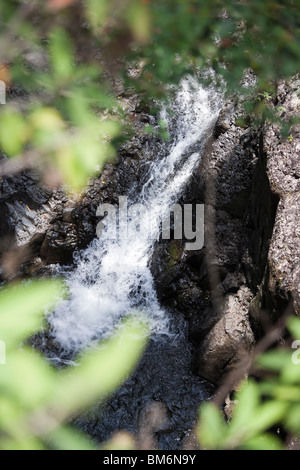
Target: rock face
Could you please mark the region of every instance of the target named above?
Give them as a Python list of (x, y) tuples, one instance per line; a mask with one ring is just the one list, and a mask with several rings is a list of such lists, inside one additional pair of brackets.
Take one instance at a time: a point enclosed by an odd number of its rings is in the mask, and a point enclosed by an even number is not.
[[(296, 313), (300, 314), (300, 265), (299, 261), (300, 225), (298, 216), (300, 205), (299, 183), (300, 163), (298, 156), (300, 149), (300, 128), (293, 125), (289, 138), (283, 138), (277, 125), (273, 124), (257, 129), (238, 125), (241, 111), (239, 103), (229, 102), (221, 112), (205, 154), (178, 203), (205, 204), (205, 245), (199, 251), (185, 251), (183, 242), (174, 240), (157, 243), (151, 264), (159, 298), (163, 305), (185, 316), (189, 326), (189, 338), (193, 346), (193, 372), (217, 386), (230, 369), (235, 366), (241, 356), (250, 354), (256, 339), (264, 333), (262, 317), (264, 310), (273, 323), (281, 315), (291, 300)], [(7, 244), (33, 248), (35, 259), (32, 263), (29, 256), (22, 260), (23, 273), (31, 274), (43, 265), (51, 263), (72, 263), (73, 250), (85, 248), (95, 236), (97, 223), (96, 210), (100, 203), (118, 204), (118, 195), (125, 194), (142, 180), (145, 163), (160, 144), (157, 140), (140, 133), (121, 148), (118, 163), (107, 165), (100, 177), (93, 179), (79, 200), (70, 200), (60, 191), (54, 191), (39, 185), (34, 172), (24, 172), (21, 176), (8, 177), (1, 179), (0, 210), (0, 227), (3, 253), (7, 252)], [(273, 106), (284, 119), (299, 114), (300, 80), (289, 83), (280, 83)], [(148, 115), (142, 112), (140, 122), (144, 122)]]
[[(300, 225), (298, 216), (299, 208), (299, 172), (300, 128), (293, 125), (289, 138), (283, 138), (278, 125), (272, 124), (256, 130), (237, 126), (240, 115), (239, 106), (229, 102), (220, 115), (215, 127), (214, 136), (204, 158), (180, 202), (205, 203), (205, 246), (198, 252), (185, 252), (183, 244), (173, 240), (165, 249), (159, 248), (157, 256), (153, 261), (153, 268), (161, 301), (166, 305), (181, 311), (189, 321), (189, 337), (194, 346), (194, 372), (218, 386), (226, 374), (244, 355), (250, 355), (256, 339), (264, 334), (263, 319), (265, 314), (274, 323), (284, 312), (291, 299), (295, 312), (299, 314), (299, 269)], [(298, 114), (298, 100), (300, 80), (287, 84), (279, 84), (277, 96), (274, 100), (274, 109), (288, 118)]]
[[(268, 264), (269, 272), (268, 287), (274, 299), (274, 310), (279, 303), (291, 298), (295, 312), (300, 315), (300, 224), (299, 220), (300, 198), (300, 126), (292, 126), (288, 139), (282, 139), (277, 126), (273, 125), (268, 128), (265, 133), (264, 149), (267, 154), (267, 172), (272, 192), (279, 197), (279, 201), (273, 235), (268, 255)], [(300, 116), (299, 102), (300, 90), (300, 80), (295, 80), (288, 84), (282, 82), (278, 88), (278, 98), (280, 107), (286, 118), (294, 116)]]
[[(2, 177), (0, 181), (0, 254), (2, 254), (2, 273), (6, 278), (10, 278), (15, 275), (14, 270), (18, 270), (18, 264), (26, 263), (31, 260), (33, 256), (39, 256), (46, 234), (54, 220), (60, 216), (63, 206), (67, 199), (61, 190), (53, 190), (41, 184), (38, 175), (33, 171), (26, 170), (19, 175), (10, 175)], [(10, 252), (14, 253), (15, 263), (10, 263)], [(19, 263), (16, 254), (21, 254)]]

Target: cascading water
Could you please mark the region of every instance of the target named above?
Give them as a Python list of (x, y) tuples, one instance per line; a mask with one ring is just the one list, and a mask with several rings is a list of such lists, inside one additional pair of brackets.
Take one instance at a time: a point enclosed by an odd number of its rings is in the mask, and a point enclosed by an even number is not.
[[(123, 317), (136, 310), (148, 318), (152, 332), (151, 339), (138, 368), (106, 404), (95, 405), (93, 412), (78, 419), (77, 424), (100, 442), (105, 440), (114, 432), (121, 429), (137, 432), (143, 410), (153, 402), (164, 403), (169, 421), (156, 435), (159, 449), (178, 449), (194, 424), (200, 402), (210, 397), (209, 385), (191, 372), (191, 346), (187, 339), (186, 324), (181, 315), (166, 311), (158, 302), (150, 267), (151, 258), (159, 231), (159, 226), (154, 227), (154, 236), (145, 236), (147, 224), (147, 212), (129, 216), (129, 225), (144, 227), (140, 232), (130, 230), (127, 239), (120, 230), (118, 238), (111, 240), (97, 237), (86, 250), (77, 256), (77, 268), (65, 277), (69, 290), (69, 299), (61, 302), (49, 318), (53, 335), (64, 351), (76, 352), (110, 335)], [(141, 184), (134, 185), (128, 195), (128, 205), (139, 203), (150, 208), (155, 221), (158, 214), (167, 215), (171, 206), (178, 200), (194, 169), (199, 163), (207, 138), (210, 134), (221, 105), (221, 97), (213, 89), (203, 89), (195, 79), (190, 77), (183, 80), (168, 109), (164, 108), (160, 116), (167, 124), (170, 139), (160, 147), (159, 153), (147, 161), (148, 167)]]
[[(139, 237), (137, 231), (132, 231), (132, 236), (125, 237), (121, 232), (116, 240), (95, 239), (88, 249), (78, 258), (77, 268), (66, 279), (70, 294), (69, 299), (61, 302), (50, 317), (50, 321), (54, 335), (63, 348), (74, 351), (91, 344), (93, 341), (111, 334), (117, 322), (135, 308), (146, 315), (150, 322), (153, 333), (169, 333), (169, 318), (167, 313), (161, 308), (157, 299), (149, 263), (157, 233), (150, 237), (145, 236), (144, 230)], [(177, 93), (168, 110), (164, 108), (160, 116), (167, 124), (171, 139), (151, 163), (145, 182), (139, 194), (132, 190), (128, 197), (128, 203), (141, 203), (151, 208), (151, 213), (155, 220), (159, 214), (167, 215), (170, 207), (179, 197), (194, 168), (199, 162), (208, 131), (216, 119), (220, 104), (220, 97), (211, 89), (206, 90), (192, 77), (183, 80)], [(147, 223), (139, 214), (131, 216), (130, 224), (146, 227)], [(191, 151), (197, 144), (197, 152)], [(144, 219), (149, 216), (145, 214)]]

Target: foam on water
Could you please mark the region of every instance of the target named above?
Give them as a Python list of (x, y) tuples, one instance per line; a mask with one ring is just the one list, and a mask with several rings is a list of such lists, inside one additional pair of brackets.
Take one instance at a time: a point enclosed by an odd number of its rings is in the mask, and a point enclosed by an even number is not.
[[(95, 239), (87, 249), (78, 257), (76, 269), (65, 278), (69, 289), (69, 298), (59, 303), (49, 319), (54, 335), (63, 348), (76, 351), (91, 344), (100, 338), (104, 338), (111, 334), (121, 318), (136, 310), (147, 316), (153, 333), (168, 334), (169, 316), (159, 304), (155, 291), (153, 278), (149, 266), (149, 262), (154, 244), (154, 237), (139, 236), (134, 231), (129, 238), (120, 237), (115, 240)], [(128, 197), (128, 205), (139, 202), (151, 208), (151, 215), (168, 214), (170, 206), (176, 201), (200, 158), (208, 133), (216, 119), (221, 105), (221, 98), (215, 91), (203, 88), (193, 77), (183, 79), (169, 108), (161, 110), (161, 118), (166, 121), (171, 138), (161, 151), (151, 163), (145, 184), (139, 194), (133, 193)], [(136, 223), (145, 226), (147, 222), (139, 215)]]

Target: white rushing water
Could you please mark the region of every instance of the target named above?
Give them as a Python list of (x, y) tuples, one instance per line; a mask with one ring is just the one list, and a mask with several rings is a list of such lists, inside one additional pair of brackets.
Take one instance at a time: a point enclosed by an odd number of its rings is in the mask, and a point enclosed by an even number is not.
[[(154, 243), (153, 237), (138, 236), (134, 230), (129, 238), (120, 237), (114, 240), (95, 239), (92, 243), (78, 259), (77, 267), (66, 279), (69, 291), (69, 298), (59, 303), (49, 319), (54, 335), (63, 348), (77, 350), (111, 334), (121, 318), (137, 310), (146, 316), (154, 333), (168, 334), (168, 315), (158, 302), (149, 265)], [(140, 193), (128, 196), (128, 205), (132, 202), (139, 202), (151, 208), (151, 214), (168, 213), (170, 207), (179, 197), (200, 158), (203, 147), (221, 106), (220, 96), (210, 89), (205, 89), (192, 77), (183, 80), (168, 110), (163, 108), (160, 118), (166, 121), (171, 138), (162, 151), (151, 163), (147, 179)], [(130, 220), (134, 224), (142, 225), (147, 222), (137, 215), (138, 220)]]

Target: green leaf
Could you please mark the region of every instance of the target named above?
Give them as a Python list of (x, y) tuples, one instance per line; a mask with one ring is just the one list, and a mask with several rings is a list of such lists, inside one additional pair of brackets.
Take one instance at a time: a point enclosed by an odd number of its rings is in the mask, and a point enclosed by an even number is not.
[(9, 399), (2, 391), (0, 402), (0, 427), (1, 431), (0, 448), (2, 450), (11, 450), (15, 449), (22, 450), (34, 449), (35, 450), (44, 449), (44, 446), (38, 437), (35, 436), (33, 432), (29, 429), (27, 421), (28, 416), (27, 411), (20, 402), (16, 401), (14, 396), (10, 396)]
[(259, 392), (257, 384), (252, 380), (249, 379), (242, 387), (238, 393), (236, 398), (238, 402), (234, 409), (234, 413), (232, 419), (230, 423), (230, 434), (237, 432), (235, 431), (242, 432), (243, 428), (247, 428), (250, 420), (251, 420), (259, 405)]
[[(24, 411), (20, 403), (16, 401), (14, 396), (8, 395), (1, 391), (0, 410), (0, 429), (5, 429), (6, 432), (12, 434), (20, 432), (20, 426), (16, 426), (15, 422), (19, 422), (19, 421), (24, 418)], [(1, 439), (0, 441), (0, 449), (1, 447)]]
[(1, 116), (0, 123), (0, 144), (4, 152), (8, 154), (8, 156), (13, 156), (19, 154), (23, 149), (25, 143), (29, 137), (30, 133), (29, 127), (21, 113), (13, 110), (14, 109), (9, 109)]
[(268, 391), (269, 395), (275, 398), (280, 401), (292, 402), (299, 401), (300, 401), (300, 390), (298, 385), (286, 385), (278, 383), (269, 386), (269, 390), (263, 383), (261, 389), (261, 390)]
[[(295, 383), (295, 384), (300, 382), (300, 364), (298, 363), (299, 359), (299, 349), (295, 350), (291, 350), (289, 354), (290, 356), (290, 360), (282, 370), (281, 373), (281, 378), (282, 382), (291, 384)], [(298, 362), (294, 363), (293, 360)]]
[(205, 449), (222, 449), (225, 438), (226, 438), (228, 429), (224, 420), (224, 416), (220, 410), (211, 403), (206, 403), (201, 406), (200, 410), (200, 414), (199, 423), (196, 430), (196, 434), (201, 447)]
[(298, 401), (298, 403), (291, 406), (287, 412), (284, 421), (288, 430), (292, 432), (292, 433), (296, 433), (300, 438), (300, 404)]
[(5, 437), (1, 439), (0, 448), (3, 450), (27, 450), (25, 451), (32, 450), (45, 450), (45, 447), (39, 438), (32, 435), (26, 435), (28, 436), (23, 436), (19, 439), (11, 438), (12, 439), (8, 438)]
[(32, 143), (44, 153), (50, 152), (52, 148), (59, 145), (61, 141), (65, 141), (68, 137), (66, 132), (64, 133), (65, 127), (66, 129), (66, 124), (59, 113), (55, 108), (48, 107), (45, 107), (34, 110), (30, 117), (30, 121), (33, 129)]
[(52, 369), (46, 361), (35, 352), (31, 350), (23, 348), (22, 350), (18, 350), (9, 354), (7, 358), (7, 364), (1, 368), (0, 383), (2, 390), (10, 396), (17, 402), (21, 404), (24, 412), (27, 409), (34, 409), (50, 399), (53, 391), (55, 377)]
[(287, 319), (287, 327), (291, 333), (294, 337), (296, 339), (300, 340), (300, 319), (294, 316)]
[[(231, 449), (238, 448), (250, 439), (254, 438), (267, 430), (274, 425), (280, 422), (283, 418), (287, 408), (286, 403), (277, 401), (270, 401), (259, 406), (253, 406), (254, 400), (250, 397), (252, 403), (248, 410), (247, 405), (244, 399), (246, 398), (246, 393), (244, 392), (243, 406), (247, 408), (246, 411), (238, 410), (239, 417), (235, 420), (235, 410), (233, 415), (232, 422), (229, 426), (230, 430), (229, 429), (228, 437), (225, 443), (227, 448)], [(252, 413), (249, 412), (251, 408)]]
[(280, 439), (273, 435), (268, 433), (264, 433), (264, 434), (259, 435), (244, 441), (240, 448), (244, 450), (284, 450), (284, 447)]
[(284, 417), (285, 413), (287, 409), (287, 405), (285, 402), (275, 401), (271, 401), (264, 404), (257, 408), (256, 413), (253, 415), (251, 420), (248, 424), (248, 429), (249, 437), (253, 436), (260, 433), (281, 422)]
[(279, 372), (285, 368), (291, 361), (291, 352), (286, 350), (271, 350), (258, 357), (255, 364), (264, 369), (270, 370), (272, 371)]
[(127, 9), (127, 20), (131, 29), (135, 39), (138, 43), (145, 44), (150, 40), (151, 30), (151, 23), (150, 10), (147, 5), (140, 0), (134, 0), (129, 3), (129, 7)]
[(107, 20), (109, 1), (107, 0), (87, 0), (86, 7), (87, 17), (93, 28), (96, 32), (101, 31)]
[(63, 29), (59, 27), (55, 27), (51, 33), (51, 40), (49, 48), (50, 52), (50, 58), (54, 76), (55, 80), (58, 80), (58, 85), (68, 81), (72, 81), (73, 71), (75, 70), (74, 61), (73, 49), (68, 35)]
[(62, 146), (56, 151), (55, 156), (57, 166), (65, 183), (77, 190), (81, 190), (87, 183), (87, 179), (93, 175), (97, 171), (101, 171), (104, 165), (108, 160), (112, 160), (115, 156), (115, 149), (110, 143), (111, 139), (118, 135), (120, 128), (116, 122), (111, 121), (95, 122), (90, 117), (90, 125), (87, 127), (82, 127), (76, 131), (77, 135), (69, 145)]
[(66, 127), (66, 125), (58, 111), (54, 108), (48, 107), (42, 107), (35, 110), (31, 115), (31, 122), (35, 129), (46, 130), (50, 132), (54, 132), (62, 129)]
[(32, 281), (25, 284), (19, 284), (0, 290), (0, 330), (1, 340), (5, 341), (7, 348), (15, 347), (29, 335), (33, 333), (35, 329), (41, 326), (45, 308), (51, 308), (62, 295), (62, 285), (61, 281), (53, 280), (46, 280), (42, 281)]
[(57, 450), (81, 450), (90, 451), (98, 449), (88, 437), (79, 431), (69, 427), (61, 425), (53, 431), (47, 434), (46, 439), (51, 442), (51, 447)]

